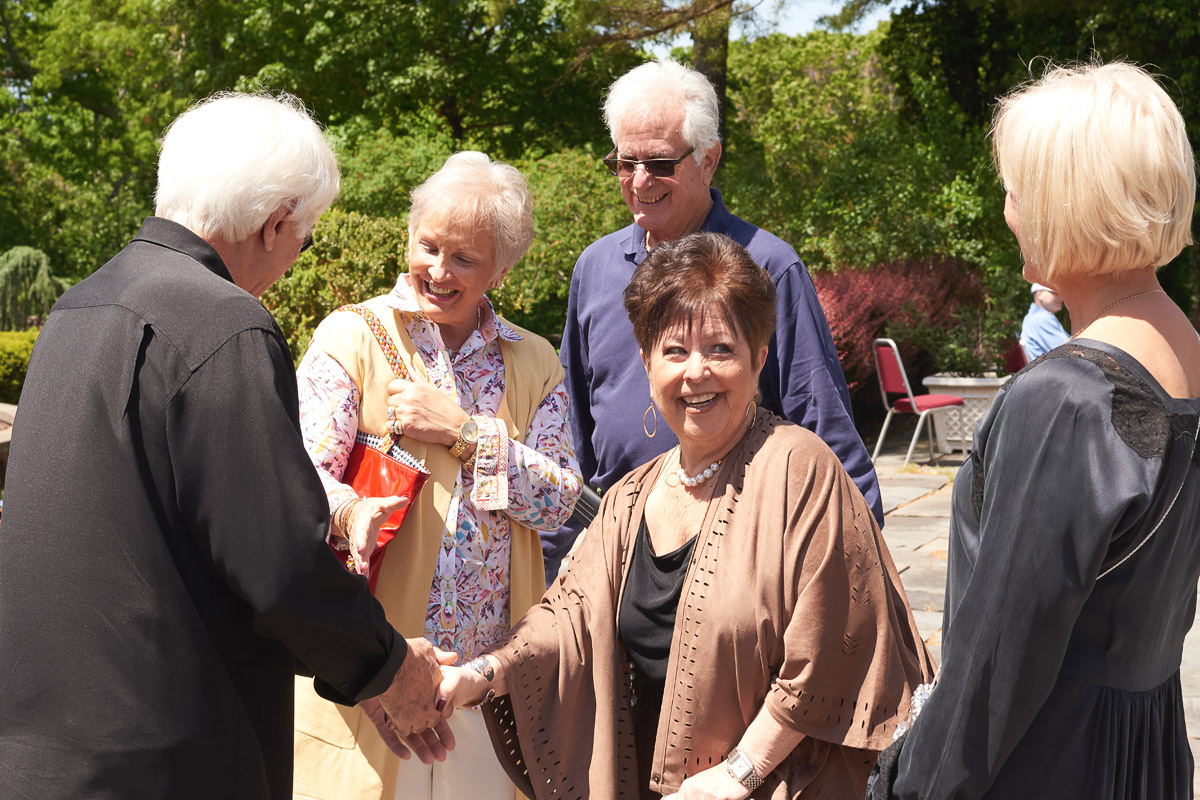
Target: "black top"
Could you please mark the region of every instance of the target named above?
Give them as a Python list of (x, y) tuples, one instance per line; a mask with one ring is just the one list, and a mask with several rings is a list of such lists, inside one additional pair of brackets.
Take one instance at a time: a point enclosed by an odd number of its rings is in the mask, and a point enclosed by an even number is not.
[[(1140, 364), (1114, 346), (1081, 340), (1063, 345), (1029, 365), (1008, 383), (975, 431), (975, 450), (954, 483), (942, 669), (938, 684), (903, 748), (892, 796), (900, 798), (1143, 798), (1150, 800), (1192, 797), (1193, 764), (1186, 734), (1179, 673), (1184, 637), (1194, 621), (1200, 561), (1200, 472), (1194, 450), (1200, 401), (1172, 399)], [(1174, 500), (1174, 505), (1156, 532), (1147, 537)]]
[(13, 432), (0, 543), (0, 784), (4, 798), (291, 798), (294, 653), (318, 673), (323, 693), (345, 702), (376, 694), (388, 686), (406, 652), (361, 578), (346, 572), (325, 542), (329, 505), (302, 444), (293, 364), (283, 337), (262, 305), (234, 284), (213, 248), (176, 223), (151, 217), (128, 248), (61, 298), (36, 341)]
[[(618, 635), (632, 666), (635, 699), (634, 714), (634, 736), (637, 753), (653, 753), (665, 690), (665, 679), (679, 601), (696, 539), (696, 536), (671, 553), (655, 556), (644, 517), (642, 518), (637, 535), (618, 615)], [(641, 798), (657, 798), (658, 794), (649, 790), (651, 766), (649, 758), (638, 761), (640, 794)]]
[(658, 703), (654, 706), (661, 705), (662, 689), (665, 679), (678, 603), (695, 541), (694, 537), (671, 553), (655, 556), (644, 517), (638, 530), (619, 614), (619, 637), (637, 672), (649, 687), (657, 687)]

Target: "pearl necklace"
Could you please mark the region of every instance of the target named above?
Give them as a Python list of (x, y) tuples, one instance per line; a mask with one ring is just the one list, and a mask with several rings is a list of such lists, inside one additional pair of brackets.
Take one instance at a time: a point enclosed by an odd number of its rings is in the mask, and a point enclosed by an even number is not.
[(706, 482), (714, 476), (722, 463), (723, 459), (714, 462), (694, 476), (689, 476), (681, 466), (675, 471), (681, 483), (690, 488), (694, 488)]

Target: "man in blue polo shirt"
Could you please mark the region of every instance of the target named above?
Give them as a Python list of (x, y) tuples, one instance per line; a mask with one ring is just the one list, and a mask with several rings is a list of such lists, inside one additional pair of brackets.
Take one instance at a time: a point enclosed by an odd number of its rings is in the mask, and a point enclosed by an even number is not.
[[(633, 224), (594, 242), (581, 254), (573, 273), (561, 353), (571, 405), (574, 440), (585, 482), (602, 492), (635, 467), (668, 450), (678, 442), (664, 424), (651, 439), (643, 429), (643, 416), (650, 403), (648, 382), (631, 325), (623, 309), (622, 294), (635, 268), (655, 245), (701, 230), (723, 233), (738, 241), (770, 274), (777, 287), (777, 324), (761, 379), (762, 406), (817, 433), (839, 457), (882, 525), (883, 516), (877, 478), (867, 451), (854, 426), (848, 392), (830, 331), (808, 272), (793, 249), (782, 240), (732, 215), (724, 206), (720, 192), (709, 186), (722, 151), (718, 130), (718, 102), (712, 85), (699, 73), (669, 60), (642, 64), (612, 84), (605, 106), (605, 120), (616, 146), (606, 161), (633, 216)], [(578, 531), (567, 528), (543, 538), (548, 577), (552, 577)]]
[(1052, 288), (1034, 282), (1031, 286), (1033, 301), (1023, 321), (1020, 341), (1028, 360), (1032, 361), (1067, 341), (1069, 337), (1056, 315), (1063, 307), (1063, 300)]

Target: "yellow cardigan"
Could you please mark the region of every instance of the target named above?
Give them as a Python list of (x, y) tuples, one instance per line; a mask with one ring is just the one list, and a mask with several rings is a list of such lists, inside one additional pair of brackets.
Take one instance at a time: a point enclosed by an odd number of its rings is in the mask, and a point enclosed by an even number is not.
[[(318, 697), (309, 678), (296, 678), (294, 797), (328, 800), (374, 800), (393, 797), (398, 760), (385, 745), (372, 724), (357, 707), (340, 706)], [(376, 594), (392, 625), (407, 639), (422, 635), (445, 519), (461, 463), (443, 445), (420, 442), (405, 436), (400, 443), (424, 462), (431, 474), (384, 557)], [(394, 375), (368, 326), (356, 313), (333, 313), (319, 325), (312, 343), (340, 363), (360, 390), (359, 429), (377, 435), (386, 435), (387, 386)], [(523, 338), (519, 341), (499, 340), (505, 371), (505, 392), (496, 417), (504, 422), (512, 439), (523, 441), (537, 407), (562, 379), (564, 374), (553, 347), (540, 336), (510, 325)], [(513, 623), (541, 598), (545, 585), (543, 558), (537, 532), (510, 519), (510, 618)], [(426, 377), (423, 364), (397, 313), (381, 295), (364, 303), (380, 319), (415, 379)]]

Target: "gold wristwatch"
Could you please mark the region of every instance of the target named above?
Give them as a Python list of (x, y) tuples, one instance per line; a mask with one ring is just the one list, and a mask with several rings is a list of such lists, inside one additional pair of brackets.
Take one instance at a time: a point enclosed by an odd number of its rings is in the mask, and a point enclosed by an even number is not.
[(477, 443), (478, 435), (478, 427), (473, 419), (469, 418), (460, 425), (458, 438), (449, 450), (450, 455), (460, 460), (464, 460), (463, 455), (469, 447)]

